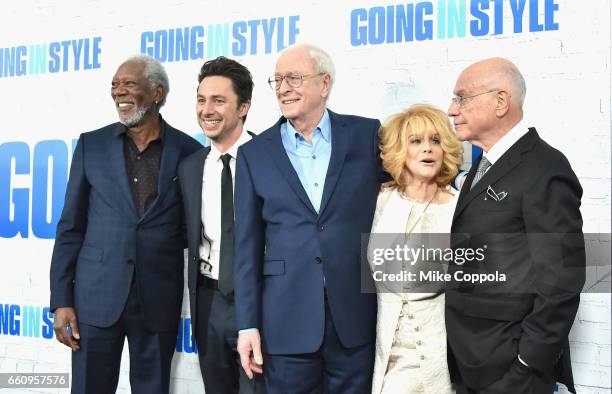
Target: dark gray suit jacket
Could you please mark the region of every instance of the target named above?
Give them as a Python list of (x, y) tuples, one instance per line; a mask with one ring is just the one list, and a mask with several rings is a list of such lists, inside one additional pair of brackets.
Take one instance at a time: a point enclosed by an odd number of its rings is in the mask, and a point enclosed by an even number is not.
[[(188, 284), (190, 303), (192, 330), (195, 339), (197, 317), (197, 281), (199, 269), (199, 248), (203, 227), (201, 219), (202, 203), (202, 181), (204, 164), (207, 156), (210, 151), (210, 147), (205, 147), (190, 155), (181, 161), (178, 172), (184, 202), (185, 216), (185, 221), (187, 228), (188, 258)], [(254, 133), (246, 131), (251, 137), (255, 137)]]
[[(483, 274), (498, 272), (506, 275), (506, 281), (478, 284), (458, 283), (446, 292), (446, 322), (449, 347), (449, 367), (454, 381), (463, 380), (470, 388), (481, 389), (501, 378), (518, 355), (537, 373), (565, 384), (574, 392), (569, 351), (568, 335), (578, 309), (580, 294), (584, 281), (585, 254), (580, 208), (582, 189), (565, 156), (544, 142), (533, 127), (500, 158), (470, 191), (478, 163), (474, 163), (460, 194), (453, 220), (452, 233), (454, 249), (486, 247), (484, 262), (450, 266), (450, 271)], [(491, 196), (493, 192), (503, 197), (497, 201)]]

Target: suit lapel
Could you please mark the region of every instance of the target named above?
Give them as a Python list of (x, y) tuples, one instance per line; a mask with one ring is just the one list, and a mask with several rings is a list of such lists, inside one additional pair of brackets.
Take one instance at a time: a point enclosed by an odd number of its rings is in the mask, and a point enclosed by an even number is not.
[(200, 231), (194, 232), (191, 235), (193, 238), (189, 244), (194, 245), (199, 245), (200, 241), (202, 225), (201, 217), (202, 207), (202, 189), (203, 171), (204, 163), (210, 151), (210, 147), (207, 147), (199, 152), (196, 159), (190, 162), (188, 167), (186, 169), (187, 175), (190, 181), (186, 182), (183, 179), (183, 182), (186, 186), (184, 190), (188, 195), (184, 197), (184, 201), (188, 204), (189, 218), (188, 228), (200, 229)]
[(296, 172), (287, 154), (282, 142), (281, 136), (280, 125), (285, 120), (282, 117), (273, 127), (273, 132), (268, 134), (267, 137), (269, 143), (265, 145), (275, 164), (291, 188), (298, 197), (311, 212), (316, 215), (317, 214), (305, 190), (302, 185)]
[(141, 218), (141, 221), (145, 219), (150, 212), (154, 212), (162, 201), (163, 202), (168, 190), (172, 183), (177, 181), (176, 176), (176, 171), (181, 155), (181, 147), (177, 138), (175, 138), (177, 131), (175, 130), (163, 121), (162, 127), (165, 127), (163, 139), (163, 144), (158, 182), (157, 198), (153, 202)]
[(319, 216), (321, 216), (327, 206), (333, 192), (342, 170), (344, 163), (348, 145), (348, 140), (350, 133), (344, 120), (339, 116), (331, 111), (328, 110), (330, 116), (331, 128), (332, 150), (324, 186), (319, 212)]
[[(207, 147), (199, 151), (194, 159), (187, 162), (184, 175), (187, 179), (182, 179), (183, 189), (185, 193), (183, 200), (185, 205), (185, 209), (188, 214), (187, 220), (188, 238), (188, 245), (193, 245), (195, 249), (189, 251), (195, 256), (199, 255), (198, 244), (200, 246), (202, 230), (202, 195), (203, 173), (204, 163), (210, 151), (210, 147)], [(188, 278), (190, 284), (190, 288), (195, 288), (199, 262), (196, 260), (189, 259), (188, 264), (189, 273)], [(193, 228), (193, 232), (188, 230)]]
[(134, 202), (132, 193), (128, 181), (125, 162), (123, 136), (113, 134), (109, 142), (109, 158), (112, 170), (112, 177), (116, 179), (116, 183), (119, 188), (119, 193), (127, 204), (121, 202), (117, 205), (126, 212), (126, 214), (137, 220), (138, 217)]
[(506, 175), (522, 161), (522, 153), (530, 150), (538, 137), (534, 128), (530, 128), (529, 132), (521, 138), (503, 154), (495, 164), (491, 167), (471, 190), (469, 188), (474, 178), (476, 170), (481, 159), (474, 163), (471, 168), (463, 188), (462, 188), (453, 218), (453, 222), (473, 199), (478, 196), (490, 186)]

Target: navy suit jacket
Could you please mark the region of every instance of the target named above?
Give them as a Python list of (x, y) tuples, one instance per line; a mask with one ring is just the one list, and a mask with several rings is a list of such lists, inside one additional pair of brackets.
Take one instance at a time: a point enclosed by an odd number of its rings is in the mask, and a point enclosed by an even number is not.
[(236, 172), (235, 201), (235, 297), (237, 329), (256, 327), (260, 330), (265, 351), (271, 354), (295, 354), (315, 352), (322, 344), (325, 324), (324, 287), (327, 292), (329, 306), (340, 341), (346, 347), (360, 346), (375, 341), (376, 295), (361, 292), (361, 266), (360, 262), (361, 234), (370, 231), (379, 188), (380, 164), (377, 133), (380, 125), (378, 120), (338, 114), (329, 111), (332, 131), (332, 151), (324, 186), (319, 214), (315, 211), (288, 157), (281, 141), (280, 125), (287, 120), (282, 118), (272, 127), (239, 148)]
[(134, 275), (146, 323), (149, 329), (156, 332), (176, 329), (182, 300), (185, 238), (180, 190), (176, 174), (180, 159), (202, 147), (197, 141), (170, 126), (162, 120), (165, 130), (158, 183), (158, 196), (144, 215), (139, 218), (128, 182), (123, 147), (123, 136), (116, 134), (118, 123), (81, 135), (74, 153), (63, 211), (58, 225), (50, 272), (51, 297), (50, 304), (53, 311), (60, 307), (75, 307), (79, 323), (103, 327), (109, 327), (118, 320), (126, 303)]

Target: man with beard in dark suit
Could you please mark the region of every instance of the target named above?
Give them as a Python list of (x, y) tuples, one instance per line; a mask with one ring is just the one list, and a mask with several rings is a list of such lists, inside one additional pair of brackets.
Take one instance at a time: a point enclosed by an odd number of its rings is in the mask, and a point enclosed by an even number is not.
[(453, 219), (452, 232), (454, 250), (484, 248), (485, 262), (461, 265), (456, 261), (450, 269), (452, 273), (503, 274), (507, 278), (485, 283), (461, 282), (446, 294), (446, 318), (451, 376), (458, 385), (458, 393), (552, 393), (556, 381), (562, 382), (574, 393), (568, 340), (568, 336), (578, 308), (580, 291), (584, 283), (584, 247), (580, 206), (582, 189), (565, 156), (542, 140), (536, 131), (523, 120), (523, 103), (526, 91), (523, 77), (515, 65), (506, 59), (494, 58), (478, 62), (465, 69), (458, 78), (448, 113), (453, 118), (457, 136), (481, 148), (484, 153), (475, 163), (468, 175), (462, 189)]
[(62, 215), (58, 224), (50, 271), (51, 309), (54, 313), (54, 329), (57, 340), (72, 349), (72, 393), (114, 393), (117, 387), (122, 350), (127, 337), (130, 357), (130, 384), (132, 393), (160, 394), (169, 392), (171, 363), (175, 347), (183, 293), (185, 240), (181, 197), (176, 175), (179, 160), (202, 147), (197, 141), (170, 126), (159, 113), (169, 91), (168, 77), (162, 65), (151, 57), (139, 55), (126, 60), (118, 69), (112, 80), (111, 93), (120, 121), (91, 132), (81, 134), (74, 152)]

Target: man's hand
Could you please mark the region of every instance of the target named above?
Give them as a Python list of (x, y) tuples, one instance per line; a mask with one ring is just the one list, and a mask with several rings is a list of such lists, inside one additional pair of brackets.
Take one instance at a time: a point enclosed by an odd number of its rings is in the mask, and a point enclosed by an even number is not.
[(261, 343), (259, 331), (250, 331), (248, 332), (240, 333), (238, 337), (237, 348), (238, 354), (239, 352), (242, 367), (249, 379), (253, 379), (255, 373), (263, 374), (263, 359), (261, 351)]
[[(60, 342), (69, 347), (74, 351), (79, 350), (78, 340), (80, 339), (80, 333), (79, 335), (77, 320), (74, 308), (70, 307), (60, 307), (62, 308), (57, 308), (54, 314), (54, 323), (53, 323), (56, 339)], [(71, 333), (67, 331), (69, 326), (71, 330)]]

